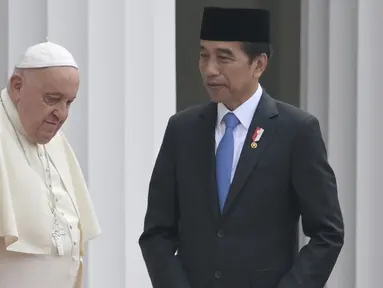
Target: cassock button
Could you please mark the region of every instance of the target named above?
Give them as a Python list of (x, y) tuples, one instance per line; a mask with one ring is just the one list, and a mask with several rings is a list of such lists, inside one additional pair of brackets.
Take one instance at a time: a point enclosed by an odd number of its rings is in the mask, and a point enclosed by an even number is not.
[(222, 272), (220, 271), (216, 271), (215, 273), (215, 277), (216, 279), (220, 279), (222, 276)]
[(224, 236), (224, 232), (221, 230), (220, 229), (217, 233), (217, 235), (220, 239), (221, 238)]

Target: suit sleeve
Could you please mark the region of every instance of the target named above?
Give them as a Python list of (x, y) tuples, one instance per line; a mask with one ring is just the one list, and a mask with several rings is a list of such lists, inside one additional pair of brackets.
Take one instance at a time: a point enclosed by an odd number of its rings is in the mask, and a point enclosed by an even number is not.
[(144, 230), (139, 240), (140, 245), (145, 263), (154, 288), (191, 288), (181, 265), (175, 254), (178, 247), (178, 231), (179, 211), (176, 187), (176, 173), (174, 155), (175, 139), (172, 119), (171, 117), (167, 126), (162, 144), (156, 160), (150, 181), (149, 186), (147, 209), (144, 224)]
[(304, 234), (310, 238), (309, 243), (302, 248), (291, 270), (285, 276), (279, 284), (278, 288), (323, 288), (329, 277), (336, 262), (343, 245), (344, 237), (344, 228), (343, 219), (339, 203), (336, 180), (334, 173), (328, 162), (326, 149), (322, 137), (318, 120), (314, 116), (309, 116), (301, 125), (295, 139), (292, 157), (292, 184), (296, 199), (298, 200), (300, 211), (302, 218), (302, 225)]

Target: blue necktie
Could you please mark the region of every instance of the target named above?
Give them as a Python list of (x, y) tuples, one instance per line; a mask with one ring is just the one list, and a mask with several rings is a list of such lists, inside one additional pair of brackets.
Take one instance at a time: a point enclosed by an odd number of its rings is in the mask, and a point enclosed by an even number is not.
[(234, 142), (233, 131), (235, 127), (239, 124), (238, 118), (232, 113), (228, 113), (224, 116), (223, 121), (225, 122), (226, 128), (225, 133), (217, 149), (216, 158), (216, 173), (218, 194), (220, 210), (222, 211), (228, 194), (231, 182), (231, 175), (233, 162), (234, 152)]

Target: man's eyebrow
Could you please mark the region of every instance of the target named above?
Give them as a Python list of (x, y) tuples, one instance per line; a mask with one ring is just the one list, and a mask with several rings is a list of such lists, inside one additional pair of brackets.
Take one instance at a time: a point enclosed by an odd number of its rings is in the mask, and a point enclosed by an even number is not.
[(229, 49), (225, 48), (216, 48), (216, 51), (222, 53), (232, 56), (234, 56), (233, 52)]

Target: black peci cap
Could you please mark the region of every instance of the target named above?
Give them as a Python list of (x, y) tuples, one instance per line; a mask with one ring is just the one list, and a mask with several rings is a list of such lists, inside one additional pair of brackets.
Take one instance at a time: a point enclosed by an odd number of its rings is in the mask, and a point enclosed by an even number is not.
[(221, 41), (233, 41), (259, 43), (263, 43), (270, 44), (270, 15), (269, 11), (261, 9), (231, 8), (205, 7), (203, 14), (202, 23), (200, 33), (200, 40)]

